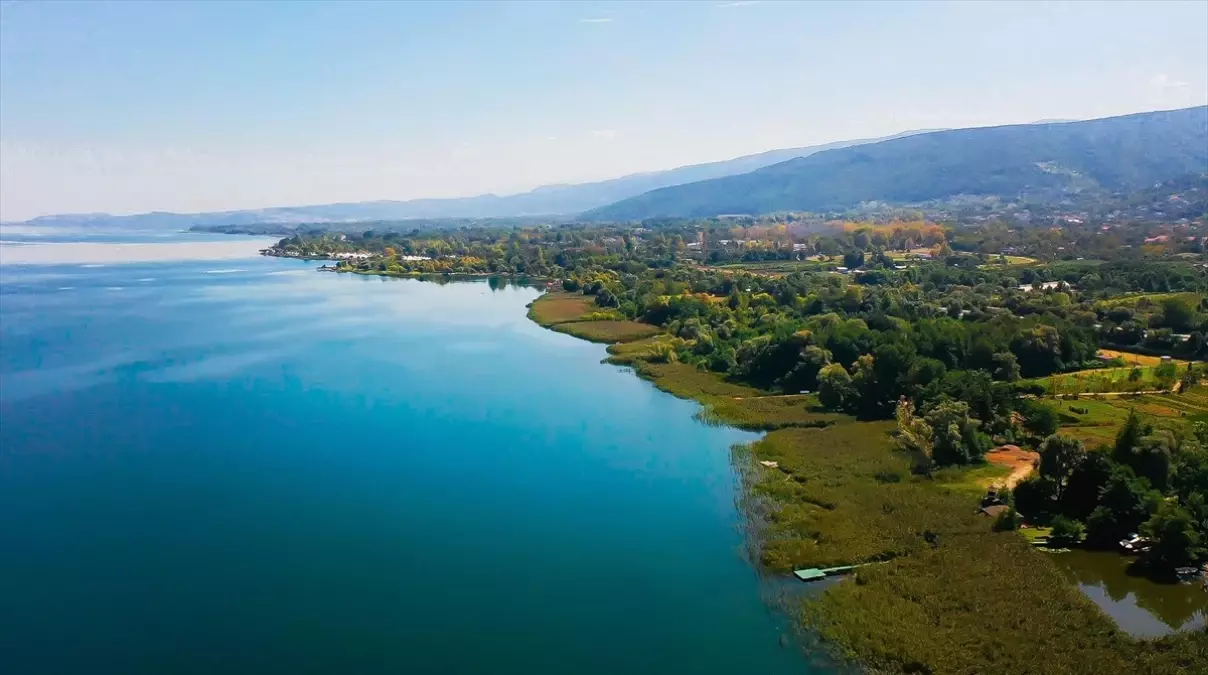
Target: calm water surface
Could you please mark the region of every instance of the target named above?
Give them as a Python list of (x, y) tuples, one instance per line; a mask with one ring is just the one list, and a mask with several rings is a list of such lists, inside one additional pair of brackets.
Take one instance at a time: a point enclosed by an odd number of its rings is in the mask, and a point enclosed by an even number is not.
[(238, 260), (0, 266), (0, 673), (488, 673), (807, 673), (811, 667), (778, 639), (786, 627), (760, 600), (761, 583), (743, 556), (728, 447), (753, 436), (694, 422), (695, 404), (664, 395), (622, 369), (600, 364), (602, 347), (541, 329), (523, 316), (536, 290), (478, 282), (447, 285), (313, 272), (314, 264), (244, 256)]
[(1065, 553), (1051, 554), (1051, 558), (1083, 592), (1124, 630), (1137, 637), (1157, 637), (1177, 631), (1199, 628), (1208, 623), (1208, 594), (1198, 582), (1191, 584), (1159, 584), (1140, 576), (1129, 574), (1127, 569), (1135, 559), (1108, 552), (1073, 550)]

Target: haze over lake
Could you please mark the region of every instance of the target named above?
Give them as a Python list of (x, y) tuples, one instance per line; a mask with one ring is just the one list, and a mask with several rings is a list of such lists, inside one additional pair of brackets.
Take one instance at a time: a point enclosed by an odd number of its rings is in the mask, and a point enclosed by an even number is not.
[(665, 395), (627, 371), (600, 363), (604, 347), (542, 329), (524, 318), (535, 289), (484, 281), (444, 284), (313, 272), (316, 263), (260, 258), (257, 240), (236, 238), (217, 242), (243, 248), (221, 260), (199, 260), (176, 248), (165, 262), (124, 262), (129, 256), (82, 263), (79, 247), (63, 249), (64, 258), (16, 261), (14, 251), (34, 246), (3, 244), (0, 271), (0, 671), (16, 673), (296, 673), (300, 672), (547, 673), (807, 673), (810, 668), (794, 648), (779, 646), (785, 626), (762, 602), (760, 580), (744, 556), (729, 447), (755, 435), (696, 422), (696, 404)]

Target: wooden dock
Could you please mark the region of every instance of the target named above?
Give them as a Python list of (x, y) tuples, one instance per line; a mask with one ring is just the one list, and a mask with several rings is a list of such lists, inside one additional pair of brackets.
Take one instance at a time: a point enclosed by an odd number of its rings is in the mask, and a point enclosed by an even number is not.
[(797, 578), (803, 581), (816, 581), (827, 577), (845, 575), (860, 567), (877, 563), (870, 562), (860, 564), (840, 566), (827, 568), (808, 568), (796, 570), (793, 573)]

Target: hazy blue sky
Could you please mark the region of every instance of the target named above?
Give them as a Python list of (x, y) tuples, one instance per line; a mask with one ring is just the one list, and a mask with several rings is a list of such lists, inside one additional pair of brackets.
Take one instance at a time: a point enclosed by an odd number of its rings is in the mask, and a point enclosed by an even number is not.
[(193, 211), (346, 201), (515, 192), (545, 183), (582, 181), (827, 141), (884, 135), (904, 130), (1095, 117), (1208, 103), (1208, 2), (842, 4), (720, 1), (699, 3), (291, 3), (7, 2), (0, 5), (0, 218), (10, 220), (61, 212)]

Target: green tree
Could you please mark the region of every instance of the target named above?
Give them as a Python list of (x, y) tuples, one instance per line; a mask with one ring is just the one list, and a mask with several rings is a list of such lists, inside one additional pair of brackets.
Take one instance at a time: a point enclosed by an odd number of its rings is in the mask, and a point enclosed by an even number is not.
[(1144, 432), (1140, 418), (1134, 408), (1130, 413), (1124, 424), (1117, 433), (1112, 452), (1112, 459), (1118, 463), (1129, 464), (1133, 452), (1139, 445)]
[(1050, 405), (1030, 400), (1025, 400), (1021, 411), (1025, 417), (1023, 427), (1036, 436), (1047, 437), (1056, 433), (1060, 425), (1060, 419), (1058, 413)]
[(1058, 485), (1058, 499), (1062, 496), (1066, 483), (1073, 472), (1086, 457), (1086, 449), (1080, 440), (1066, 436), (1056, 435), (1050, 435), (1041, 445), (1039, 449), (1040, 455), (1039, 473), (1051, 479)]
[(934, 434), (933, 430), (925, 420), (916, 415), (913, 403), (903, 396), (899, 401), (895, 413), (898, 434), (897, 439), (899, 446), (913, 457), (916, 471), (920, 473), (930, 473), (933, 463), (933, 455), (934, 447), (933, 438)]
[(1113, 465), (1104, 452), (1088, 452), (1069, 476), (1062, 494), (1061, 511), (1067, 515), (1078, 520), (1085, 521), (1099, 504), (1100, 495), (1112, 475)]
[(992, 355), (993, 367), (993, 379), (1001, 381), (1014, 382), (1020, 379), (1021, 372), (1017, 357), (1012, 352), (999, 352)]
[(855, 394), (851, 377), (843, 366), (837, 363), (831, 363), (820, 370), (818, 377), (818, 394), (820, 402), (828, 408), (836, 410), (844, 410)]
[(1177, 332), (1182, 332), (1191, 328), (1195, 317), (1195, 309), (1191, 304), (1178, 297), (1165, 298), (1161, 303), (1161, 324)]
[(1154, 368), (1154, 374), (1159, 383), (1160, 388), (1166, 389), (1171, 387), (1178, 376), (1178, 370), (1176, 364), (1172, 361), (1164, 361)]
[(945, 401), (928, 411), (924, 418), (933, 431), (933, 459), (938, 465), (965, 464), (980, 461), (991, 445), (989, 438), (980, 431), (980, 423), (970, 415), (968, 404), (963, 401)]
[(1050, 536), (1050, 541), (1061, 546), (1067, 546), (1079, 543), (1083, 538), (1085, 531), (1085, 527), (1081, 522), (1061, 516), (1056, 516), (1051, 523), (1052, 529)]
[(1118, 466), (1113, 472), (1101, 494), (1098, 507), (1093, 511), (1087, 522), (1088, 541), (1098, 546), (1111, 547), (1126, 534), (1136, 531), (1161, 501), (1161, 494), (1151, 490), (1147, 479), (1137, 477), (1128, 466)]
[(1019, 529), (1021, 522), (1021, 517), (1012, 505), (1007, 510), (1003, 511), (996, 517), (993, 529), (996, 531), (1014, 531)]
[(1206, 554), (1203, 544), (1204, 539), (1189, 511), (1174, 504), (1165, 504), (1141, 528), (1142, 533), (1154, 540), (1153, 546), (1147, 556), (1148, 560), (1160, 568), (1167, 570), (1197, 562)]
[(1013, 494), (1016, 508), (1031, 521), (1041, 523), (1049, 522), (1058, 506), (1056, 499), (1058, 487), (1052, 479), (1044, 476), (1034, 476), (1021, 482), (1016, 486)]

